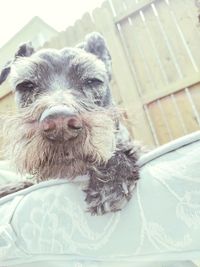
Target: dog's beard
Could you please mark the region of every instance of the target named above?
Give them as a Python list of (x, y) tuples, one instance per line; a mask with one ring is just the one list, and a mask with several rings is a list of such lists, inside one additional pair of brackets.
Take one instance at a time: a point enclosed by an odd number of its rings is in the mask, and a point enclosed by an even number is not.
[(115, 151), (115, 124), (112, 116), (110, 116), (109, 111), (103, 112), (98, 111), (90, 112), (84, 112), (80, 114), (84, 126), (82, 132), (75, 138), (60, 142), (49, 140), (42, 134), (38, 119), (41, 114), (41, 109), (37, 108), (34, 111), (29, 108), (23, 110), (18, 114), (7, 117), (4, 124), (3, 136), (6, 137), (5, 144), (5, 152), (18, 171), (22, 174), (28, 173), (34, 175), (39, 180), (45, 180), (53, 178), (73, 178), (77, 176), (86, 174), (89, 166), (103, 164), (109, 160)]

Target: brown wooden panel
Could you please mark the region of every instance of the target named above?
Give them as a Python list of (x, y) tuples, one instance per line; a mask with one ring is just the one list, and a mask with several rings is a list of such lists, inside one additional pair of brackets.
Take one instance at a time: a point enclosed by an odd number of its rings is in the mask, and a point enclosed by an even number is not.
[(200, 83), (199, 83), (195, 85), (194, 84), (191, 88), (190, 86), (190, 92), (195, 105), (200, 119)]
[(184, 121), (185, 124), (187, 128), (189, 133), (193, 132), (194, 131), (199, 130), (199, 127), (197, 122), (195, 118), (195, 115), (190, 102), (184, 90), (177, 93), (176, 92), (176, 96), (177, 104), (178, 106), (181, 111)]
[(154, 128), (158, 139), (159, 143), (162, 144), (169, 142), (171, 140), (167, 129), (161, 112), (157, 102), (153, 102), (148, 105), (149, 112), (153, 125)]
[[(177, 112), (175, 104), (173, 101), (173, 96), (168, 96), (164, 98), (163, 98), (160, 100), (165, 116), (170, 132), (171, 138), (174, 139), (184, 135), (184, 130), (181, 123), (181, 120), (178, 113)], [(177, 101), (177, 98), (178, 97), (174, 96), (174, 101)], [(180, 112), (180, 116), (182, 112), (182, 110), (181, 109)], [(182, 114), (181, 119), (183, 115), (184, 114)]]

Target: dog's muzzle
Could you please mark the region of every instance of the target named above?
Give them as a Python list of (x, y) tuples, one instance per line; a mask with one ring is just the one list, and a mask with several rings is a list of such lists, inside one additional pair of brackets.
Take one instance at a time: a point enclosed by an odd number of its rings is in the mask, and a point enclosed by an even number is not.
[(58, 141), (64, 141), (77, 137), (81, 132), (83, 128), (83, 123), (80, 117), (75, 111), (68, 107), (63, 105), (58, 105), (60, 106), (56, 106), (46, 109), (42, 114), (39, 121), (41, 126), (42, 132), (45, 137), (51, 140)]

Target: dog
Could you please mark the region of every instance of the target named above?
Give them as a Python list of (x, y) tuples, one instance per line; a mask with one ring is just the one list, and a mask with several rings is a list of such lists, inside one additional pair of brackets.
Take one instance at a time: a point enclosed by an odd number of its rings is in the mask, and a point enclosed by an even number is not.
[(13, 59), (3, 69), (0, 76), (0, 85), (9, 77), (11, 86), (14, 93), (18, 109), (17, 114), (9, 117), (5, 122), (3, 136), (7, 138), (6, 151), (12, 163), (22, 175), (29, 173), (34, 177), (34, 182), (26, 181), (12, 185), (1, 186), (0, 193), (1, 197), (32, 185), (45, 180), (63, 178), (72, 180), (81, 175), (89, 175), (89, 180), (85, 191), (88, 210), (91, 214), (100, 215), (121, 210), (131, 198), (136, 184), (139, 178), (139, 168), (137, 163), (140, 149), (131, 138), (126, 128), (120, 121), (120, 113), (112, 98), (109, 83), (111, 79), (111, 56), (105, 40), (101, 34), (95, 32), (87, 35), (82, 43), (72, 48), (67, 47), (60, 50), (52, 49), (42, 49), (36, 52), (30, 43), (22, 44), (18, 49)]

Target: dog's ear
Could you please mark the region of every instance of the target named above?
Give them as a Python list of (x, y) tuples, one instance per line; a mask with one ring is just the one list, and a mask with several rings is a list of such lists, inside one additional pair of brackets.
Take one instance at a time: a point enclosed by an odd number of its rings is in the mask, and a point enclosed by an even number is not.
[(84, 42), (78, 45), (77, 47), (84, 49), (86, 51), (95, 55), (104, 62), (105, 65), (108, 72), (109, 78), (110, 80), (111, 76), (111, 67), (112, 65), (111, 60), (111, 56), (109, 52), (108, 47), (104, 38), (101, 34), (97, 32), (94, 32), (87, 35), (86, 36)]
[(35, 52), (33, 46), (32, 48), (32, 44), (29, 42), (27, 43), (21, 44), (18, 49), (14, 56), (14, 59), (7, 62), (5, 66), (3, 68), (0, 74), (0, 85), (6, 80), (9, 74), (11, 69), (11, 65), (15, 62), (17, 58), (22, 57), (28, 57), (32, 55)]
[(7, 63), (3, 68), (0, 74), (0, 85), (5, 81), (8, 76), (10, 72), (10, 68), (11, 64), (12, 61), (11, 61), (7, 62)]
[(35, 51), (33, 47), (31, 42), (28, 42), (21, 44), (18, 49), (16, 53), (15, 54), (15, 58), (22, 57), (28, 57), (32, 55)]

